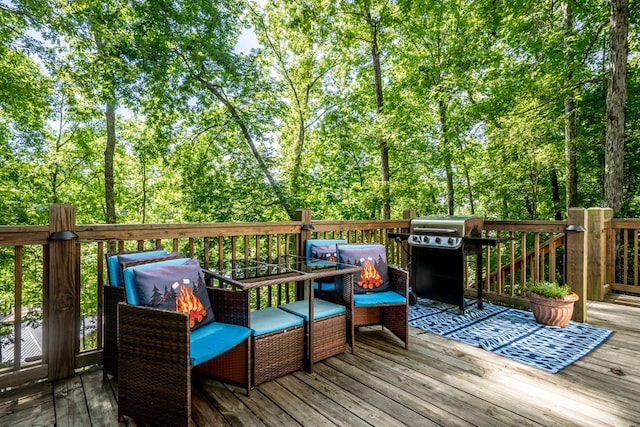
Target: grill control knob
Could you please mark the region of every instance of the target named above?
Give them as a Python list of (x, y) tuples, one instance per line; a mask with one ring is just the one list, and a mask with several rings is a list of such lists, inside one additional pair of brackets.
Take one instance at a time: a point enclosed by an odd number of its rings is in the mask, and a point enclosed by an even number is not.
[(440, 237), (436, 237), (435, 240), (436, 243), (439, 244), (441, 243), (441, 239)]
[(424, 236), (423, 239), (423, 243), (428, 244), (430, 241), (430, 237), (428, 236)]
[(420, 236), (414, 235), (415, 236), (411, 236), (412, 240), (413, 241), (419, 243), (420, 241)]
[(453, 237), (449, 237), (448, 239), (448, 243), (449, 245), (453, 245), (454, 243), (454, 239)]

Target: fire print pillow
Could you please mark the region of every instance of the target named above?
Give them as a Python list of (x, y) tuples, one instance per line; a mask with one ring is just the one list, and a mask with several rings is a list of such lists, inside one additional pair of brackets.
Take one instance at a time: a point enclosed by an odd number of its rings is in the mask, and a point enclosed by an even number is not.
[(390, 290), (389, 275), (385, 247), (380, 244), (357, 244), (353, 245), (337, 245), (338, 257), (339, 263), (354, 265), (363, 267), (361, 272), (354, 274), (354, 293), (366, 293)]
[(337, 259), (336, 258), (336, 244), (330, 245), (311, 245), (311, 258), (314, 260), (318, 260), (323, 261), (329, 263), (335, 263)]
[(192, 259), (187, 264), (164, 266), (135, 271), (135, 284), (141, 304), (166, 310), (183, 312), (189, 314), (189, 326), (193, 330), (213, 321), (214, 317), (199, 263), (196, 259)]

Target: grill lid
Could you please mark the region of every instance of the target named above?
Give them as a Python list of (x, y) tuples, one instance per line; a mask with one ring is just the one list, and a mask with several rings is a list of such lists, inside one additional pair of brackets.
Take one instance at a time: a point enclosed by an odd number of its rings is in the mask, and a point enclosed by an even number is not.
[(479, 236), (483, 225), (483, 218), (475, 216), (436, 215), (431, 215), (423, 217), (416, 218), (411, 221), (411, 234), (430, 235), (446, 235), (458, 237), (463, 237), (472, 235)]
[(412, 246), (435, 247), (449, 249), (456, 249), (462, 246), (464, 238), (469, 236), (480, 237), (483, 223), (483, 217), (466, 216), (431, 215), (426, 217), (416, 218), (411, 221), (408, 243)]

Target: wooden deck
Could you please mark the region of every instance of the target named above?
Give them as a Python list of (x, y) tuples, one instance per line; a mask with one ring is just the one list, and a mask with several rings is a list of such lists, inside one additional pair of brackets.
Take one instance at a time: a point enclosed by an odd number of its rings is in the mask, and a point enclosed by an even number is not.
[[(313, 374), (300, 372), (260, 385), (248, 398), (237, 389), (206, 379), (195, 379), (193, 390), (193, 420), (195, 426), (246, 425), (310, 425), (363, 425), (461, 426), (465, 425), (626, 426), (640, 426), (640, 299), (614, 294), (605, 303), (589, 302), (588, 307), (589, 323), (617, 331), (602, 346), (556, 375), (549, 374), (479, 349), (415, 329), (411, 330), (410, 351), (403, 350), (389, 334), (379, 329), (362, 330), (358, 335), (355, 354), (344, 354), (317, 364)], [(92, 426), (137, 425), (133, 420), (117, 421), (117, 381), (102, 381), (102, 372), (99, 366), (64, 381), (31, 385), (0, 394), (0, 426)]]

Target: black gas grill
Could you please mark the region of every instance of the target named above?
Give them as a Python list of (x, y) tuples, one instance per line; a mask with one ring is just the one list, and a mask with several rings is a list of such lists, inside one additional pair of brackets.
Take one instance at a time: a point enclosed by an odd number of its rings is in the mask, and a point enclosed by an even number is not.
[(416, 218), (411, 221), (409, 234), (396, 234), (392, 236), (399, 240), (406, 240), (411, 249), (410, 284), (413, 292), (416, 296), (458, 306), (460, 313), (465, 311), (465, 279), (466, 257), (476, 255), (476, 270), (477, 304), (479, 309), (483, 309), (482, 262), (482, 247), (487, 245), (495, 246), (500, 239), (482, 237), (483, 218), (474, 216), (454, 216), (432, 215), (427, 217)]

